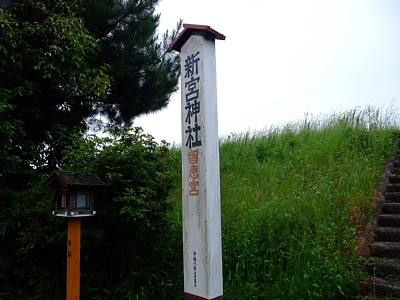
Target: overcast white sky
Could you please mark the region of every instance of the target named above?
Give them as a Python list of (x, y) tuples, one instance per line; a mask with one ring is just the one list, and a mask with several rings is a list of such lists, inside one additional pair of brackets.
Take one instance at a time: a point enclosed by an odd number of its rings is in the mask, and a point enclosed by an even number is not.
[[(253, 131), (302, 119), (306, 113), (322, 114), (371, 105), (377, 107), (400, 107), (400, 0), (262, 0), (233, 1), (223, 0), (161, 0), (157, 10), (161, 15), (160, 32), (174, 28), (179, 18), (188, 23), (208, 25), (227, 36), (225, 41), (216, 41), (217, 79), (219, 123), (219, 136), (248, 131)], [(142, 127), (158, 139), (164, 139), (171, 143), (179, 144), (181, 140), (180, 105), (180, 90), (171, 97), (170, 105), (161, 111), (135, 119), (134, 125)]]

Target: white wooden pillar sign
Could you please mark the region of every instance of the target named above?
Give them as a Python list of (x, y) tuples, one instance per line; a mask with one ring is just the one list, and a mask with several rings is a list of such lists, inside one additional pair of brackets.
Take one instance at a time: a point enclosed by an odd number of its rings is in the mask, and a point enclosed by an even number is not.
[(184, 29), (171, 46), (173, 50), (181, 51), (181, 94), (182, 141), (183, 227), (184, 290), (186, 300), (199, 299), (223, 299), (221, 232), (220, 197), (219, 154), (216, 79), (215, 46), (215, 39), (225, 39), (225, 36), (219, 33), (208, 26), (188, 24), (183, 24)]

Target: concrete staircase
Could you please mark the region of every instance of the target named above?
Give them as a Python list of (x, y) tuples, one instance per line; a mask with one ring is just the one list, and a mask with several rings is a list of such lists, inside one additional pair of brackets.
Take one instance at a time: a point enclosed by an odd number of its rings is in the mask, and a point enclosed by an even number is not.
[(386, 166), (384, 182), (382, 184), (376, 200), (375, 215), (374, 222), (371, 224), (367, 238), (367, 246), (362, 255), (365, 255), (365, 266), (369, 276), (360, 282), (360, 287), (364, 295), (367, 295), (365, 299), (400, 299), (400, 152), (398, 152), (396, 157)]

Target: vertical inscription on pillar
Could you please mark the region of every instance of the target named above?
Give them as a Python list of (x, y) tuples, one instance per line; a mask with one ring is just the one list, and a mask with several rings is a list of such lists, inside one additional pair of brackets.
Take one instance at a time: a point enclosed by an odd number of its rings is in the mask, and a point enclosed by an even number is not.
[(189, 195), (192, 196), (198, 196), (199, 194), (199, 165), (198, 167), (199, 159), (199, 153), (198, 149), (195, 150), (191, 149), (188, 152), (189, 172)]
[(200, 52), (198, 50), (195, 54), (190, 54), (186, 57), (184, 66), (185, 70), (184, 82), (185, 92), (185, 101), (186, 99), (185, 108), (185, 123), (186, 127), (185, 132), (185, 137), (186, 141), (185, 146), (190, 149), (198, 147), (202, 145), (200, 138), (201, 127), (198, 122), (198, 115), (200, 114), (199, 89), (198, 84), (200, 80), (198, 64), (200, 60), (199, 56)]
[(197, 287), (197, 262), (196, 251), (193, 251), (193, 286), (196, 287)]

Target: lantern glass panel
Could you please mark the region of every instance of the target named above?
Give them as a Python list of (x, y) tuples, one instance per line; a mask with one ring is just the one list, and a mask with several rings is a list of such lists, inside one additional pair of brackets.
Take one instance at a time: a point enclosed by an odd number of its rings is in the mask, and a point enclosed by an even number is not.
[(58, 197), (57, 203), (56, 205), (57, 209), (65, 209), (67, 206), (67, 197), (66, 193), (61, 193)]
[(61, 208), (66, 208), (66, 200), (67, 196), (64, 192), (61, 196)]
[(76, 196), (76, 208), (78, 209), (80, 208), (89, 209), (89, 203), (87, 195), (87, 193), (83, 192), (78, 192)]

